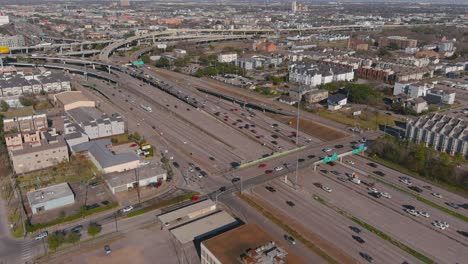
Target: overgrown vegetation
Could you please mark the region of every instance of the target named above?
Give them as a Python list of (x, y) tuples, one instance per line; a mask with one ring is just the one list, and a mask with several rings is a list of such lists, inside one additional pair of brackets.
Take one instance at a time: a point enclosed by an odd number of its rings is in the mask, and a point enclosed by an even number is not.
[(363, 104), (374, 105), (378, 103), (382, 100), (382, 93), (377, 91), (369, 86), (364, 84), (348, 83), (346, 83), (344, 87), (344, 92), (349, 95), (348, 96), (348, 101), (354, 103)]
[(197, 71), (194, 75), (197, 77), (210, 76), (212, 76), (220, 74), (224, 75), (225, 74), (234, 74), (243, 76), (244, 75), (244, 71), (243, 69), (238, 67), (233, 64), (227, 63), (215, 63), (214, 65), (199, 69)]
[(452, 157), (445, 153), (439, 152), (433, 149), (420, 144), (417, 144), (406, 141), (401, 141), (393, 137), (387, 136), (375, 141), (374, 141), (369, 145), (368, 152), (371, 156), (375, 155), (385, 160), (401, 165), (409, 170), (418, 174), (425, 178), (435, 182), (441, 182), (449, 185), (461, 187), (464, 190), (468, 190), (468, 172), (456, 172), (456, 168), (460, 163), (465, 162), (465, 159), (459, 155)]
[(140, 215), (150, 211), (158, 209), (172, 205), (191, 199), (194, 195), (195, 196), (199, 194), (195, 192), (191, 192), (191, 193), (181, 195), (170, 199), (164, 200), (162, 201), (147, 207), (131, 211), (131, 212), (126, 215), (127, 219), (128, 218)]
[(94, 237), (96, 235), (102, 231), (102, 229), (101, 225), (100, 225), (96, 223), (93, 223), (88, 226), (87, 232), (89, 235)]

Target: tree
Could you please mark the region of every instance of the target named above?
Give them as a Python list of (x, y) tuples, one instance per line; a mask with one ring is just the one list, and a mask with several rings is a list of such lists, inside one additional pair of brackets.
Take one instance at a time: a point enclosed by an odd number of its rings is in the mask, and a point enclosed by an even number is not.
[(0, 103), (1, 111), (4, 112), (8, 111), (9, 107), (8, 103), (7, 103), (3, 100), (1, 100)]
[(96, 235), (101, 232), (102, 228), (101, 225), (100, 225), (96, 223), (91, 223), (88, 227), (88, 231), (87, 229), (88, 234), (94, 237)]
[(398, 50), (399, 48), (397, 44), (395, 43), (391, 43), (386, 47), (390, 50)]
[(73, 244), (79, 241), (81, 237), (80, 235), (74, 232), (70, 232), (67, 236), (66, 238), (66, 242), (72, 244)]
[(47, 238), (48, 248), (55, 251), (65, 240), (65, 237), (63, 233), (59, 232), (55, 232), (57, 233), (50, 234)]
[(165, 68), (170, 66), (170, 62), (169, 59), (165, 58), (166, 57), (162, 57), (156, 62), (155, 66), (159, 68)]
[(19, 99), (20, 103), (24, 106), (30, 106), (34, 105), (34, 102), (32, 98), (28, 98), (28, 97), (21, 96)]
[(390, 52), (385, 48), (380, 48), (378, 52), (378, 56), (380, 57), (384, 57), (390, 55)]

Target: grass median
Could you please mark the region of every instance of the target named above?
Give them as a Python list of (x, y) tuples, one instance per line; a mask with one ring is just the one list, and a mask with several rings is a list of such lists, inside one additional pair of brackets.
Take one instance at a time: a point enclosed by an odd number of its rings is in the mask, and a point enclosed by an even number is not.
[(327, 204), (324, 200), (317, 196), (315, 196), (314, 199), (334, 210), (357, 224), (387, 241), (401, 249), (410, 254), (421, 261), (425, 263), (430, 264), (434, 263), (434, 261), (428, 257), (412, 248), (402, 243), (376, 228), (371, 225), (348, 213), (334, 206)]
[(322, 258), (328, 263), (340, 263), (325, 252), (314, 244), (305, 238), (299, 233), (293, 229), (287, 224), (283, 222), (261, 206), (247, 196), (240, 194), (237, 195), (248, 204), (257, 210), (263, 215), (271, 221), (305, 245), (305, 246), (318, 255)]
[(135, 210), (128, 213), (125, 217), (128, 218), (134, 217), (148, 212), (179, 203), (190, 199), (194, 196), (198, 195), (199, 194), (195, 192), (191, 192), (191, 193), (184, 194), (170, 199), (164, 200), (160, 202), (147, 207)]

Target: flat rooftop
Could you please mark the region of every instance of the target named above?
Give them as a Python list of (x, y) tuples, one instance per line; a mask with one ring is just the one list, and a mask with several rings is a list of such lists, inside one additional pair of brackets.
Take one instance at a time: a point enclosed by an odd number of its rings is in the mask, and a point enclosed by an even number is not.
[(60, 93), (59, 93), (55, 95), (55, 98), (65, 105), (70, 104), (75, 102), (84, 101), (92, 101), (82, 94), (82, 92), (78, 91), (68, 91)]
[(207, 234), (211, 232), (216, 232), (221, 230), (229, 226), (237, 223), (237, 220), (227, 213), (223, 211), (220, 211), (215, 213), (198, 219), (192, 222), (190, 222), (181, 226), (170, 229), (171, 233), (183, 244), (193, 241), (197, 237)]
[(72, 146), (71, 148), (74, 153), (88, 151), (101, 166), (103, 168), (105, 168), (132, 162), (139, 160), (138, 156), (135, 152), (131, 151), (119, 153), (114, 154), (109, 148), (112, 144), (110, 139), (100, 139), (87, 142)]
[(50, 186), (31, 192), (28, 192), (27, 195), (28, 201), (31, 206), (38, 204), (39, 204), (69, 196), (74, 194), (70, 187), (69, 187), (68, 183), (62, 183)]
[(181, 218), (187, 217), (189, 215), (208, 208), (212, 208), (213, 212), (216, 208), (216, 205), (212, 200), (208, 199), (207, 200), (201, 201), (197, 203), (191, 204), (187, 206), (169, 212), (158, 216), (161, 222), (164, 223), (170, 223), (175, 220)]
[(89, 122), (94, 121), (101, 118), (104, 114), (97, 109), (93, 107), (79, 107), (67, 111), (70, 116), (78, 123), (81, 124)]
[[(110, 186), (115, 187), (125, 185), (129, 183), (136, 182), (135, 170), (131, 170), (118, 173), (113, 173), (105, 174), (104, 177), (106, 181)], [(147, 165), (138, 169), (138, 177), (140, 181), (143, 180), (154, 177), (155, 176), (159, 176), (165, 174), (165, 172), (160, 163), (156, 163), (158, 164), (153, 164)]]
[[(249, 223), (228, 231), (202, 242), (203, 245), (210, 250), (210, 252), (214, 254), (219, 261), (224, 264), (239, 264), (240, 255), (248, 249), (253, 249), (266, 244), (272, 241), (283, 248), (286, 248), (278, 242), (255, 223)], [(286, 259), (286, 263), (291, 263), (298, 264), (306, 262), (297, 256), (288, 252)]]

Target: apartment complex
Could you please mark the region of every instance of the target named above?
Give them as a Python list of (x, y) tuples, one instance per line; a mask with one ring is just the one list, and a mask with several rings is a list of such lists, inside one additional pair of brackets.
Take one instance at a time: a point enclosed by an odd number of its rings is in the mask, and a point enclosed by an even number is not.
[(306, 86), (313, 87), (329, 83), (336, 81), (352, 81), (354, 78), (354, 72), (352, 68), (353, 67), (336, 64), (330, 64), (319, 62), (315, 63), (301, 63), (293, 64), (289, 66), (289, 77), (290, 81), (299, 83)]
[(468, 124), (466, 119), (462, 119), (439, 114), (434, 114), (423, 116), (414, 121), (412, 120), (408, 121), (406, 129), (406, 136), (408, 139), (417, 143), (421, 143), (427, 146), (430, 146), (439, 151), (449, 153), (451, 156), (458, 153), (464, 156), (468, 156)]
[(35, 132), (32, 136), (28, 134), (23, 134), (23, 139), (20, 139), (21, 135), (17, 134), (14, 138), (14, 142), (23, 142), (20, 144), (9, 148), (9, 154), (15, 173), (20, 174), (42, 169), (56, 165), (64, 161), (69, 162), (68, 148), (63, 137), (63, 136), (51, 133), (52, 132), (43, 132), (41, 133)]
[(224, 63), (228, 63), (236, 61), (238, 56), (237, 57), (237, 53), (227, 53), (223, 54), (219, 54), (218, 57), (218, 62)]
[(71, 90), (70, 79), (64, 75), (51, 73), (49, 72), (45, 72), (40, 74), (34, 74), (30, 75), (22, 73), (12, 74), (11, 73), (0, 75), (0, 97), (20, 96), (26, 94), (40, 94), (41, 92), (50, 93), (54, 93)]
[(417, 47), (417, 40), (413, 39), (408, 39), (407, 37), (401, 36), (390, 36), (386, 37), (380, 37), (379, 40), (379, 46), (382, 47), (387, 47), (392, 44), (394, 44), (400, 49), (413, 48)]
[(22, 117), (18, 117), (5, 119), (3, 120), (4, 126), (4, 130), (6, 131), (10, 131), (15, 130), (19, 132), (38, 131), (43, 130), (47, 130), (48, 126), (47, 118), (46, 114), (42, 114), (38, 115), (35, 115)]
[(0, 46), (5, 46), (10, 48), (23, 47), (25, 46), (25, 41), (23, 36), (21, 35), (17, 35), (13, 36), (0, 36)]

